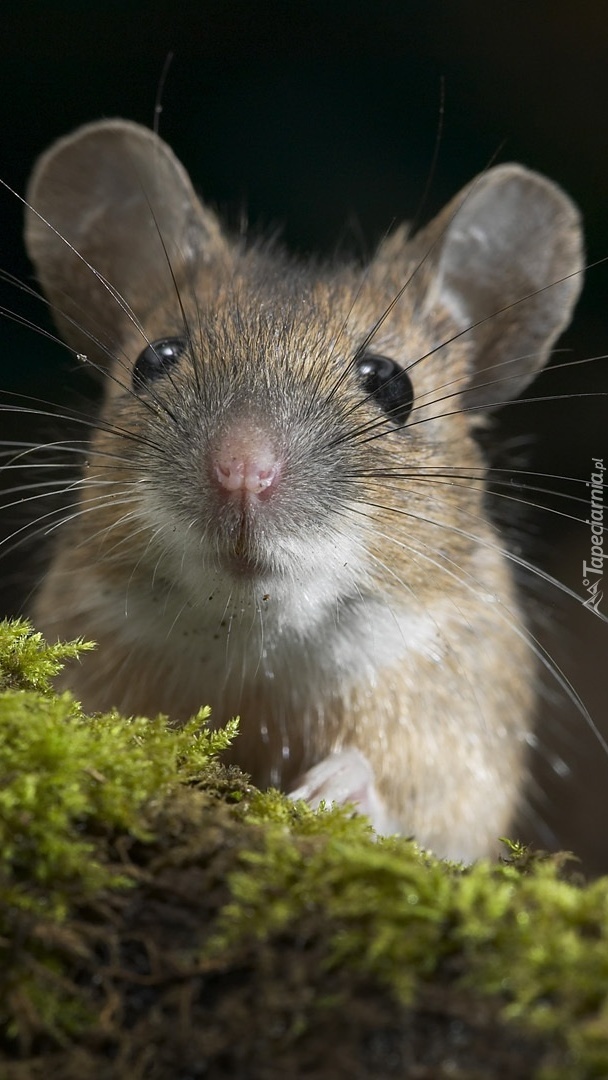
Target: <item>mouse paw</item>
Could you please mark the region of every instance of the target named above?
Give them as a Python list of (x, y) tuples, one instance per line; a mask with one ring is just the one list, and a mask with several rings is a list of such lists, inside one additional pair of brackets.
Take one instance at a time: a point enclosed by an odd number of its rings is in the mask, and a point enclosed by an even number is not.
[(376, 788), (373, 771), (367, 758), (355, 748), (349, 748), (334, 752), (306, 772), (299, 780), (297, 787), (289, 792), (289, 797), (294, 800), (302, 799), (315, 809), (323, 801), (327, 803), (341, 805), (353, 803), (361, 813), (368, 817), (376, 832), (387, 834), (393, 831), (387, 809)]

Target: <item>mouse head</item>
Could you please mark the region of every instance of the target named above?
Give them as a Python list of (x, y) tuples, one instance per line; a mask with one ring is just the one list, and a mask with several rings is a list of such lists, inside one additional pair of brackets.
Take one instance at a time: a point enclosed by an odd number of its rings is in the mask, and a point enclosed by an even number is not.
[[(104, 448), (111, 422), (146, 439), (148, 458), (163, 443), (149, 483), (159, 491), (149, 507), (150, 522), (161, 513), (165, 489), (186, 490), (204, 457), (205, 488), (183, 497), (183, 519), (193, 521), (204, 501), (203, 532), (212, 518), (226, 540), (231, 568), (273, 567), (287, 575), (293, 565), (288, 536), (316, 521), (320, 557), (336, 576), (344, 564), (351, 521), (334, 526), (342, 544), (326, 546), (327, 528), (317, 524), (363, 500), (393, 511), (403, 498), (403, 468), (436, 468), (439, 446), (443, 471), (477, 462), (470, 432), (476, 420), (517, 395), (544, 364), (557, 337), (568, 322), (581, 285), (582, 243), (578, 213), (569, 198), (550, 181), (517, 165), (498, 166), (480, 175), (412, 240), (401, 227), (383, 243), (369, 267), (302, 268), (266, 246), (246, 246), (225, 236), (213, 211), (200, 202), (185, 171), (168, 146), (149, 130), (120, 119), (88, 125), (56, 143), (38, 162), (27, 193), (26, 238), (28, 249), (64, 340), (101, 369), (109, 370), (107, 428), (97, 439)], [(464, 495), (443, 492), (441, 516), (453, 520)], [(129, 449), (139, 476), (149, 468), (141, 448)], [(317, 565), (298, 541), (294, 548), (299, 564)]]

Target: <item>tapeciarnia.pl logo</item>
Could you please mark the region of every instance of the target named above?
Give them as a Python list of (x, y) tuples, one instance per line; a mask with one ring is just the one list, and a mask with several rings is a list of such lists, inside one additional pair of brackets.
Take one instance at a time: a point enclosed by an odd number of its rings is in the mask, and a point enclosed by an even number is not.
[(604, 569), (604, 560), (608, 558), (608, 551), (604, 552), (604, 473), (606, 468), (603, 458), (592, 458), (592, 471), (590, 480), (586, 485), (590, 490), (590, 516), (586, 520), (586, 524), (590, 526), (590, 560), (583, 559), (583, 579), (582, 583), (588, 596), (584, 601), (584, 606), (600, 614), (599, 606), (603, 596), (602, 584)]

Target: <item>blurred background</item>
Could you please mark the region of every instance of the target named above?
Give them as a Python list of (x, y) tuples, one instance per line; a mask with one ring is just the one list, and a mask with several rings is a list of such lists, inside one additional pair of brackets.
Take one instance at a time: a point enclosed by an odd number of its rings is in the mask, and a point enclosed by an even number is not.
[[(275, 0), (104, 2), (24, 2), (0, 14), (0, 177), (21, 193), (35, 158), (54, 138), (91, 119), (119, 115), (151, 125), (168, 54), (174, 54), (162, 87), (160, 131), (187, 166), (201, 192), (237, 228), (245, 216), (255, 230), (278, 228), (293, 251), (332, 253), (340, 245), (365, 254), (392, 223), (418, 215), (425, 220), (489, 161), (519, 160), (557, 180), (584, 211), (589, 263), (608, 258), (607, 184), (608, 10), (595, 3), (543, 0), (534, 3), (431, 0)], [(570, 600), (548, 587), (535, 631), (579, 694), (598, 728), (608, 729), (608, 634), (602, 620), (582, 607), (582, 560), (588, 553), (588, 529), (571, 519), (580, 511), (563, 496), (585, 494), (592, 458), (608, 456), (608, 331), (608, 263), (591, 267), (574, 323), (562, 341), (556, 363), (598, 357), (591, 363), (543, 374), (534, 387), (536, 396), (559, 398), (502, 410), (496, 435), (497, 444), (525, 449), (530, 468), (562, 478), (528, 518), (523, 552), (577, 594)], [(535, 816), (522, 819), (521, 834), (543, 844), (573, 848), (590, 871), (608, 870), (608, 839), (602, 825), (608, 805), (608, 754), (553, 680), (548, 682), (542, 701), (535, 769)], [(15, 392), (74, 404), (91, 391), (65, 351), (5, 317), (0, 320), (0, 402), (16, 404)], [(30, 284), (33, 280), (21, 240), (22, 214), (19, 202), (5, 191), (0, 194), (0, 269)], [(17, 551), (0, 560), (0, 614), (17, 612), (27, 589), (31, 552)], [(50, 330), (43, 306), (5, 283), (0, 286), (1, 307)], [(30, 416), (1, 412), (0, 438), (40, 438), (43, 425)], [(15, 530), (15, 510), (3, 510), (4, 534)], [(602, 614), (608, 615), (608, 572)], [(431, 177), (431, 167), (438, 138), (440, 151)]]

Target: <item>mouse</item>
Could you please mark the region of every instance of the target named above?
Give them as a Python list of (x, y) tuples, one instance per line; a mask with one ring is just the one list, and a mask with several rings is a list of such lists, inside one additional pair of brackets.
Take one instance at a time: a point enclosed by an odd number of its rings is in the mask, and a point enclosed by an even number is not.
[(117, 707), (124, 715), (164, 715), (182, 723), (208, 703), (217, 726), (238, 714), (240, 731), (226, 757), (261, 787), (274, 786), (311, 804), (350, 804), (368, 816), (377, 833), (407, 835), (440, 857), (466, 862), (496, 854), (524, 796), (537, 693), (538, 657), (507, 551), (487, 508), (487, 461), (479, 438), (501, 406), (516, 399), (544, 365), (573, 311), (582, 284), (583, 240), (579, 210), (558, 184), (519, 164), (496, 164), (478, 175), (423, 228), (393, 227), (369, 259), (302, 259), (285, 251), (278, 241), (232, 234), (196, 192), (185, 168), (159, 134), (128, 120), (112, 119), (89, 123), (55, 142), (36, 162), (26, 193), (26, 248), (63, 341), (103, 382), (103, 404), (76, 446), (82, 462), (49, 564), (30, 609), (33, 621), (49, 640), (83, 638), (96, 641), (96, 651), (67, 666), (60, 679), (91, 713)]

